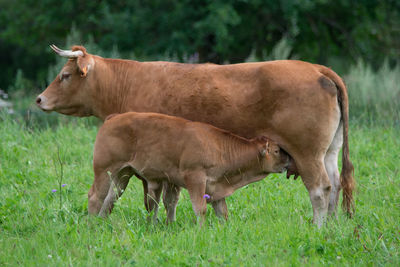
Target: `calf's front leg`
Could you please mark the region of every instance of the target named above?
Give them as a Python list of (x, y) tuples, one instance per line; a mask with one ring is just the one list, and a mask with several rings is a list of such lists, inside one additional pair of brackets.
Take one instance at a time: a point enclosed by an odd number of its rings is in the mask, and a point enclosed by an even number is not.
[(204, 198), (206, 188), (206, 184), (207, 178), (203, 171), (189, 171), (184, 177), (185, 185), (189, 193), (192, 204), (193, 209), (199, 221), (201, 227), (204, 222), (207, 208), (207, 204)]
[(94, 215), (98, 215), (103, 205), (104, 201), (108, 194), (111, 184), (111, 179), (110, 179), (105, 171), (96, 171), (95, 169), (95, 174), (94, 181), (88, 193), (88, 210), (89, 214)]
[(114, 202), (122, 195), (128, 184), (131, 176), (132, 172), (129, 168), (125, 168), (119, 170), (114, 173), (111, 173), (106, 170), (95, 170), (95, 177), (94, 182), (90, 190), (88, 195), (89, 201), (88, 209), (90, 214), (98, 215), (102, 217), (105, 217), (110, 214), (114, 206)]
[(211, 202), (214, 209), (215, 213), (217, 217), (224, 218), (226, 221), (228, 218), (228, 211), (226, 203), (225, 198), (222, 198), (222, 199), (215, 201)]

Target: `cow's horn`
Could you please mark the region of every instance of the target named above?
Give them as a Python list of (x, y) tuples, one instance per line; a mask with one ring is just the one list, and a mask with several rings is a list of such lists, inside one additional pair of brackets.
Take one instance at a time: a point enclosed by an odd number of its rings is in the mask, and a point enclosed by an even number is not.
[(67, 50), (63, 50), (59, 48), (53, 44), (49, 46), (52, 48), (51, 49), (59, 55), (59, 56), (71, 58), (76, 58), (80, 56), (83, 56), (84, 54), (83, 52), (79, 50), (75, 51)]

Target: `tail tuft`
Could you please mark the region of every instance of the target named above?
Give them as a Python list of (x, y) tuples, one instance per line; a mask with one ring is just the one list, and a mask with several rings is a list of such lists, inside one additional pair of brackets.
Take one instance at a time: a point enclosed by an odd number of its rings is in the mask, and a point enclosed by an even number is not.
[(347, 213), (348, 217), (352, 218), (355, 211), (355, 208), (353, 196), (353, 191), (355, 187), (355, 181), (353, 177), (354, 172), (354, 168), (352, 163), (350, 162), (348, 158), (343, 157), (343, 161), (347, 161), (343, 165), (342, 171), (340, 177), (341, 185), (343, 192), (343, 197), (342, 206), (343, 210)]

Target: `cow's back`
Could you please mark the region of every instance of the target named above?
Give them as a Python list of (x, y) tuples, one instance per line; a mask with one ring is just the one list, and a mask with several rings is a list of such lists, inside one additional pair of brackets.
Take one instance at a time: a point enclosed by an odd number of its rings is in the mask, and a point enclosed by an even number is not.
[[(191, 120), (205, 122), (248, 138), (264, 134), (270, 136), (289, 150), (293, 147), (299, 147), (292, 141), (309, 143), (310, 135), (302, 135), (299, 129), (322, 129), (329, 128), (332, 118), (336, 119), (338, 115), (336, 88), (332, 82), (332, 87), (328, 91), (321, 82), (322, 75), (318, 70), (317, 65), (300, 61), (283, 60), (276, 61), (227, 65), (202, 64), (196, 65), (190, 65), (174, 63), (143, 63), (143, 83), (140, 92), (135, 92), (136, 99), (141, 99), (141, 95), (144, 94), (145, 103), (155, 103), (147, 107), (141, 106), (140, 111), (154, 111), (166, 114), (178, 116)], [(145, 73), (151, 73), (151, 79), (146, 77)]]

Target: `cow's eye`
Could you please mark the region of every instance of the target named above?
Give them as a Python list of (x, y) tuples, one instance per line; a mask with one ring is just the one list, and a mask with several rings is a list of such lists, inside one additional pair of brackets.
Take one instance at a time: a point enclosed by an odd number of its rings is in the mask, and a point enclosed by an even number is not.
[(61, 77), (61, 81), (62, 81), (69, 78), (71, 75), (72, 74), (66, 72), (64, 73), (63, 73)]

